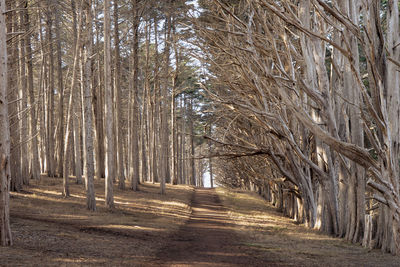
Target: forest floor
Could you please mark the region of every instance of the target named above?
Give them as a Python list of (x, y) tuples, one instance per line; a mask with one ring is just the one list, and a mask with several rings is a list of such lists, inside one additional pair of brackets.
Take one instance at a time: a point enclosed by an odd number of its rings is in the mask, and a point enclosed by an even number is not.
[(159, 195), (159, 185), (147, 183), (141, 185), (138, 192), (114, 188), (116, 209), (108, 212), (104, 207), (104, 191), (103, 180), (96, 180), (95, 186), (98, 211), (90, 212), (85, 209), (85, 193), (82, 185), (71, 184), (71, 198), (61, 197), (62, 180), (53, 178), (44, 178), (39, 182), (35, 182), (20, 193), (11, 193), (11, 221), (14, 243), (12, 247), (0, 248), (0, 266), (193, 266), (400, 266), (400, 258), (376, 250), (370, 251), (340, 239), (335, 239), (304, 227), (283, 216), (256, 194), (246, 192), (221, 189), (195, 189), (189, 186), (167, 186), (167, 195)]
[(70, 188), (71, 197), (65, 198), (61, 195), (62, 189), (62, 178), (42, 178), (39, 182), (33, 181), (19, 193), (11, 193), (10, 208), (11, 225), (14, 245), (8, 248), (0, 247), (0, 266), (124, 266), (141, 265), (153, 259), (155, 254), (163, 247), (167, 245), (168, 237), (187, 221), (191, 213), (190, 205), (194, 190), (191, 186), (167, 186), (167, 195), (159, 195), (159, 184), (146, 183), (139, 186), (140, 191), (134, 192), (128, 189), (121, 190), (114, 186), (114, 193), (115, 209), (109, 212), (104, 206), (104, 179), (95, 180), (97, 211), (92, 213), (86, 209), (86, 203), (84, 185), (78, 185), (71, 180)]
[(234, 229), (240, 240), (237, 245), (241, 247), (241, 250), (251, 254), (255, 259), (263, 261), (263, 266), (372, 266), (400, 266), (400, 258), (387, 253), (384, 253), (379, 250), (369, 250), (364, 248), (357, 244), (353, 244), (343, 239), (334, 238), (316, 231), (297, 224), (291, 219), (283, 216), (276, 208), (269, 204), (257, 194), (243, 191), (225, 190), (227, 189), (217, 188), (217, 192), (228, 211), (231, 221), (233, 221), (236, 227)]

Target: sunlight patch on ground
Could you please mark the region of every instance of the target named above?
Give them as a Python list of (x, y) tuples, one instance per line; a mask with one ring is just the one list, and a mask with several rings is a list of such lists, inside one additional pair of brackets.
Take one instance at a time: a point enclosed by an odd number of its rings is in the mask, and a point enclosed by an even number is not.
[(68, 264), (74, 263), (72, 264), (80, 263), (93, 264), (100, 263), (104, 262), (104, 260), (98, 259), (92, 259), (74, 258), (57, 258), (53, 260), (53, 262), (62, 263), (70, 263)]
[(120, 229), (129, 230), (133, 230), (138, 231), (136, 230), (148, 231), (152, 231), (161, 232), (166, 230), (164, 229), (156, 228), (152, 227), (148, 227), (136, 225), (135, 226), (125, 225), (116, 224), (112, 225), (108, 224), (109, 225), (100, 225), (96, 226), (96, 227), (108, 229)]

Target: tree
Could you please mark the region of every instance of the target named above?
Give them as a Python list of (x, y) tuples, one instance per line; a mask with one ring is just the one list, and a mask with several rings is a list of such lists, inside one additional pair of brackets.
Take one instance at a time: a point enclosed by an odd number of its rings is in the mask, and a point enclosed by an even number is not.
[[(30, 133), (31, 139), (30, 150), (31, 158), (30, 167), (31, 177), (34, 179), (40, 179), (40, 168), (38, 147), (38, 143), (37, 118), (37, 107), (35, 98), (34, 83), (33, 57), (31, 40), (30, 23), (30, 19), (29, 12), (27, 11), (24, 14), (25, 36), (26, 54), (27, 58), (26, 62), (27, 66), (27, 73), (29, 98), (30, 110)], [(28, 0), (25, 3), (25, 8), (28, 9), (29, 5)]]
[(92, 88), (91, 84), (92, 72), (92, 59), (91, 61), (92, 53), (92, 38), (93, 34), (92, 29), (92, 9), (91, 11), (92, 4), (91, 0), (86, 0), (84, 4), (84, 8), (86, 21), (86, 33), (84, 55), (84, 113), (85, 137), (86, 159), (86, 171), (85, 184), (87, 195), (87, 208), (92, 211), (96, 211), (96, 204), (94, 188), (94, 152), (93, 145), (92, 102)]
[[(73, 111), (72, 116), (72, 126), (74, 159), (73, 164), (75, 167), (76, 184), (82, 184), (82, 180), (81, 147), (81, 136), (80, 132), (81, 128), (81, 122), (79, 117), (80, 111), (79, 105), (81, 101), (77, 101), (80, 92), (77, 87), (79, 81), (77, 80), (73, 82), (75, 86), (74, 90), (76, 90), (74, 93), (76, 97), (73, 98), (72, 107)], [(75, 75), (73, 75), (73, 79), (78, 79), (78, 70), (76, 69), (79, 65), (82, 39), (82, 17), (81, 19), (82, 11), (82, 2), (79, 2), (78, 7), (76, 7), (75, 0), (71, 0), (71, 6), (73, 18), (74, 45), (75, 49), (74, 60), (74, 69)]]
[(7, 38), (6, 31), (6, 22), (5, 17), (6, 5), (5, 0), (1, 0), (0, 3), (0, 245), (4, 246), (8, 246), (12, 245), (12, 239), (10, 226), (9, 209), (10, 172), (10, 132), (8, 114), (7, 87), (7, 46), (6, 42)]
[[(13, 43), (9, 42), (8, 48), (8, 88), (8, 96), (7, 96), (9, 104), (10, 124), (10, 145), (13, 151), (10, 155), (11, 181), (11, 191), (21, 191), (23, 182), (21, 171), (21, 153), (20, 146), (21, 140), (19, 122), (20, 118), (20, 114), (18, 106), (18, 81), (17, 79), (18, 75), (13, 75), (13, 73), (18, 71), (18, 44), (14, 41)], [(10, 33), (17, 32), (17, 16), (13, 13), (7, 13), (7, 32)], [(7, 9), (9, 10), (13, 9), (15, 5), (12, 1), (7, 1)]]
[(105, 105), (106, 137), (106, 163), (107, 161), (106, 170), (106, 176), (105, 181), (106, 185), (105, 189), (106, 205), (109, 209), (114, 207), (113, 192), (113, 178), (115, 174), (114, 169), (114, 159), (113, 124), (113, 106), (111, 71), (111, 47), (110, 28), (111, 30), (110, 21), (110, 0), (105, 0), (104, 3), (104, 74), (105, 96)]
[(115, 64), (114, 86), (115, 102), (115, 125), (117, 141), (117, 149), (118, 153), (117, 158), (118, 179), (119, 183), (118, 185), (120, 189), (124, 189), (125, 185), (124, 162), (123, 149), (124, 141), (122, 131), (122, 112), (121, 89), (121, 81), (120, 83), (121, 76), (120, 71), (121, 73), (120, 42), (119, 33), (119, 29), (118, 12), (119, 14), (118, 5), (118, 1), (114, 0), (114, 28), (115, 50), (115, 54), (114, 58)]
[(129, 148), (132, 162), (131, 161), (130, 182), (130, 188), (135, 191), (139, 190), (138, 189), (138, 184), (140, 175), (139, 168), (140, 161), (139, 140), (139, 128), (140, 130), (139, 121), (139, 91), (138, 93), (139, 87), (138, 83), (139, 81), (138, 77), (139, 65), (139, 27), (140, 22), (139, 9), (138, 5), (139, 1), (136, 0), (132, 1), (133, 14), (132, 21), (133, 33), (131, 47), (132, 55), (130, 68), (131, 68), (132, 81), (131, 86), (131, 94), (130, 101), (132, 113), (131, 114), (131, 144)]
[[(27, 87), (28, 87), (26, 74), (26, 55), (25, 51), (26, 47), (25, 38), (20, 38), (19, 48), (20, 68), (20, 81), (19, 98), (22, 99), (20, 109), (23, 114), (20, 126), (21, 128), (21, 164), (23, 184), (29, 185), (29, 157), (27, 141), (27, 137), (29, 136), (28, 121), (29, 116), (27, 111), (28, 109), (27, 103), (28, 97), (28, 92)], [(19, 16), (20, 30), (22, 31), (25, 29), (24, 24), (24, 18), (26, 10), (19, 12)], [(21, 0), (19, 3), (21, 7), (25, 7), (26, 9), (26, 4), (25, 0)]]
[(57, 153), (58, 161), (58, 172), (60, 178), (63, 174), (63, 164), (64, 142), (63, 144), (64, 138), (64, 87), (62, 65), (62, 51), (61, 44), (60, 23), (60, 19), (61, 13), (59, 8), (55, 8), (55, 23), (56, 45), (56, 50), (57, 64), (56, 62), (57, 70), (57, 86), (59, 98), (58, 103), (58, 113), (59, 129), (57, 137), (58, 147)]
[[(168, 141), (169, 137), (168, 128), (168, 119), (169, 99), (168, 94), (169, 82), (168, 84), (169, 76), (170, 51), (171, 31), (171, 12), (168, 7), (166, 11), (165, 41), (164, 56), (164, 80), (163, 85), (161, 89), (161, 106), (160, 104), (161, 112), (160, 139), (161, 142), (160, 147), (161, 162), (160, 163), (160, 174), (161, 178), (160, 185), (160, 190), (161, 194), (165, 194), (165, 186), (166, 180), (170, 177), (167, 177), (169, 173), (168, 160), (168, 148), (169, 146)], [(167, 5), (169, 5), (172, 3), (168, 0)]]
[(47, 169), (47, 173), (49, 177), (54, 177), (55, 173), (54, 146), (55, 148), (53, 135), (54, 129), (54, 93), (55, 89), (54, 74), (54, 57), (53, 34), (53, 19), (52, 15), (54, 8), (54, 4), (53, 0), (47, 0), (46, 5), (46, 32), (48, 47), (48, 65), (49, 63), (48, 72), (48, 79), (49, 79), (47, 91), (48, 96), (47, 103), (47, 142), (46, 149), (47, 147), (46, 155)]

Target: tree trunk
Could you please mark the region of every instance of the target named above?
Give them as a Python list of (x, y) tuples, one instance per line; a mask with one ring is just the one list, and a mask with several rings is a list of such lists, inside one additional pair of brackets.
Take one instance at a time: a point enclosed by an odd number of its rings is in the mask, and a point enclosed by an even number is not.
[[(70, 94), (69, 101), (67, 118), (66, 123), (66, 130), (64, 144), (65, 144), (63, 157), (64, 161), (63, 172), (63, 195), (68, 198), (69, 194), (69, 172), (70, 158), (72, 150), (73, 133), (72, 129), (73, 125), (74, 108), (75, 106), (77, 86), (77, 69), (79, 62), (79, 53), (81, 41), (81, 28), (79, 22), (78, 27), (76, 34), (76, 38), (75, 38), (73, 51), (74, 59), (72, 69), (72, 77)], [(81, 5), (79, 5), (78, 10), (78, 17), (81, 17)], [(71, 3), (74, 4), (73, 0)], [(72, 9), (75, 10), (74, 6)], [(80, 161), (78, 164), (80, 165)]]
[[(36, 112), (38, 108), (36, 104), (34, 91), (33, 70), (33, 62), (31, 41), (29, 12), (25, 12), (24, 18), (24, 22), (26, 35), (25, 34), (26, 52), (27, 60), (28, 90), (29, 94), (30, 114), (30, 134), (31, 138), (30, 147), (31, 158), (30, 167), (31, 178), (36, 179), (40, 179), (40, 169), (38, 147), (38, 142), (37, 117)], [(28, 0), (26, 3), (26, 8), (28, 8)]]
[(114, 169), (114, 159), (113, 124), (113, 102), (112, 91), (111, 68), (111, 47), (110, 28), (111, 30), (110, 21), (110, 0), (105, 0), (104, 3), (104, 69), (105, 103), (105, 110), (106, 132), (106, 163), (107, 161), (106, 169), (105, 188), (106, 208), (114, 208), (113, 189), (113, 179), (115, 174)]
[(117, 158), (117, 164), (118, 170), (117, 174), (118, 180), (118, 185), (120, 189), (125, 189), (125, 184), (124, 163), (123, 144), (122, 121), (122, 113), (121, 90), (120, 81), (121, 77), (120, 72), (121, 67), (120, 60), (120, 44), (119, 31), (118, 12), (119, 14), (118, 5), (118, 0), (114, 0), (114, 29), (115, 49), (115, 53), (114, 62), (115, 60), (114, 85), (115, 85), (114, 90), (116, 98), (115, 121), (115, 125), (117, 141), (117, 151), (118, 149)]
[(153, 163), (152, 159), (153, 153), (152, 154), (153, 144), (152, 134), (153, 124), (152, 102), (152, 98), (150, 84), (150, 42), (151, 28), (151, 24), (149, 20), (146, 21), (145, 34), (146, 39), (145, 42), (145, 96), (144, 101), (146, 116), (145, 114), (146, 120), (143, 122), (146, 123), (146, 130), (145, 137), (147, 145), (146, 144), (147, 150), (147, 160), (146, 162), (148, 171), (148, 175), (145, 177), (147, 181), (153, 181)]
[[(74, 88), (76, 96), (73, 99), (73, 108), (72, 119), (74, 151), (74, 162), (76, 181), (77, 184), (82, 184), (81, 146), (81, 139), (80, 130), (81, 128), (79, 116), (80, 112), (79, 101), (77, 101), (80, 90)], [(71, 0), (71, 6), (73, 14), (73, 25), (74, 37), (74, 47), (77, 47), (75, 51), (76, 55), (75, 56), (77, 61), (76, 63), (77, 65), (74, 65), (75, 79), (77, 79), (77, 69), (76, 69), (79, 64), (80, 55), (79, 57), (81, 42), (81, 24), (82, 6), (80, 2), (77, 9), (75, 5), (75, 0)], [(75, 80), (75, 88), (77, 82)], [(75, 58), (73, 63), (75, 64)]]
[(168, 148), (169, 146), (168, 141), (169, 137), (168, 124), (168, 108), (169, 110), (168, 97), (169, 65), (170, 49), (171, 25), (171, 17), (170, 10), (167, 10), (166, 29), (165, 35), (164, 66), (164, 80), (162, 88), (161, 97), (161, 125), (160, 138), (161, 142), (160, 147), (161, 151), (160, 174), (161, 178), (160, 183), (160, 190), (161, 194), (165, 194), (165, 182), (169, 179), (168, 174)]
[(174, 76), (172, 80), (171, 99), (170, 97), (171, 105), (170, 103), (171, 114), (170, 141), (171, 145), (170, 146), (170, 166), (171, 184), (175, 185), (178, 183), (177, 166), (177, 159), (176, 155), (177, 151), (177, 142), (176, 113), (175, 106), (176, 106), (175, 102), (176, 92), (179, 74), (180, 69), (179, 68), (180, 60), (178, 50), (178, 37), (177, 39), (175, 20), (172, 25), (173, 29), (173, 46), (175, 57), (175, 67)]
[(139, 107), (138, 88), (139, 90), (138, 81), (138, 69), (139, 63), (138, 59), (139, 47), (139, 17), (138, 10), (137, 1), (134, 1), (133, 24), (132, 54), (131, 65), (132, 63), (132, 95), (133, 99), (132, 106), (131, 145), (131, 154), (132, 165), (130, 187), (132, 190), (137, 191), (138, 189), (138, 183), (140, 179), (140, 162), (139, 139), (139, 132), (140, 128), (139, 119)]
[(94, 188), (94, 157), (93, 140), (92, 107), (92, 90), (91, 85), (92, 67), (92, 63), (91, 59), (92, 55), (92, 35), (93, 37), (92, 28), (92, 12), (91, 10), (92, 4), (91, 0), (86, 0), (85, 3), (86, 27), (86, 35), (84, 55), (84, 116), (83, 118), (84, 122), (85, 138), (86, 160), (86, 169), (85, 182), (87, 197), (87, 208), (92, 211), (96, 211), (96, 204)]
[[(26, 44), (25, 42), (25, 38), (20, 38), (19, 54), (20, 56), (20, 82), (19, 97), (21, 100), (21, 107), (20, 109), (23, 113), (21, 123), (21, 160), (21, 166), (23, 183), (27, 185), (29, 184), (29, 168), (27, 140), (29, 138), (28, 125), (28, 109), (27, 104), (28, 94), (27, 90), (26, 65), (26, 57), (25, 48)], [(19, 17), (20, 25), (20, 29), (21, 31), (25, 30), (24, 25), (24, 18), (26, 10), (19, 12), (20, 18)], [(22, 7), (27, 8), (27, 4), (26, 0), (20, 0), (19, 5)]]
[[(10, 119), (10, 144), (11, 150), (10, 159), (11, 183), (10, 191), (21, 191), (23, 182), (21, 175), (21, 168), (20, 137), (20, 131), (19, 127), (20, 113), (18, 109), (18, 92), (17, 73), (13, 73), (18, 70), (17, 62), (18, 64), (18, 59), (17, 46), (13, 45), (9, 45), (8, 48), (8, 79), (8, 94), (7, 99), (9, 104), (8, 108)], [(7, 32), (11, 33), (17, 31), (16, 26), (17, 17), (12, 13), (8, 13), (7, 18)], [(13, 1), (7, 1), (7, 9), (11, 10), (15, 7)]]
[(7, 41), (5, 14), (6, 9), (5, 0), (0, 0), (0, 246), (12, 246), (12, 239), (10, 226), (9, 209), (10, 170), (10, 138), (8, 114), (7, 89), (7, 79), (8, 75), (7, 66), (7, 48), (6, 39)]
[[(209, 167), (210, 183), (210, 187), (212, 188), (214, 187), (213, 180), (213, 174), (212, 161), (212, 157), (210, 157), (209, 160)], [(208, 140), (208, 149), (210, 156), (212, 153), (212, 149), (211, 142), (212, 141)], [(212, 130), (212, 125), (210, 125), (209, 128), (209, 134), (211, 138)]]
[(160, 70), (159, 61), (159, 55), (158, 48), (159, 50), (158, 41), (158, 25), (157, 16), (154, 19), (154, 69), (155, 78), (154, 76), (153, 114), (152, 119), (153, 119), (152, 132), (152, 139), (153, 147), (152, 152), (153, 178), (152, 183), (159, 182), (160, 169), (160, 163), (159, 159), (160, 151), (160, 137), (159, 139), (160, 131), (159, 127), (160, 123), (160, 89), (159, 74)]
[(194, 157), (195, 157), (194, 135), (194, 128), (193, 121), (194, 123), (193, 104), (193, 98), (191, 98), (189, 102), (189, 106), (190, 114), (189, 121), (190, 141), (190, 159), (191, 179), (191, 184), (195, 186), (196, 186), (196, 176), (195, 161)]
[(55, 8), (55, 26), (56, 36), (57, 70), (57, 82), (59, 99), (58, 106), (58, 133), (57, 138), (58, 148), (57, 152), (58, 156), (58, 169), (57, 171), (60, 178), (63, 174), (63, 166), (64, 162), (63, 158), (64, 142), (64, 89), (62, 67), (62, 52), (61, 47), (60, 24), (60, 13), (59, 8)]
[(101, 48), (99, 38), (100, 40), (100, 33), (101, 29), (99, 23), (95, 23), (96, 32), (96, 36), (97, 44), (96, 42), (97, 65), (96, 86), (94, 91), (93, 89), (94, 109), (96, 129), (96, 148), (95, 152), (96, 158), (96, 175), (98, 179), (105, 177), (105, 155), (104, 118), (104, 94), (102, 90), (104, 82), (103, 82), (102, 78), (104, 78), (104, 72), (101, 71)]
[(54, 167), (55, 163), (54, 158), (54, 140), (53, 136), (54, 122), (54, 89), (54, 60), (53, 53), (54, 55), (53, 43), (53, 39), (52, 32), (53, 22), (52, 13), (54, 9), (52, 6), (53, 2), (52, 0), (47, 0), (46, 19), (46, 34), (48, 46), (48, 62), (49, 66), (48, 73), (48, 80), (49, 78), (47, 94), (48, 92), (47, 105), (47, 149), (46, 154), (47, 168), (46, 172), (49, 177), (54, 177), (55, 173), (55, 169)]

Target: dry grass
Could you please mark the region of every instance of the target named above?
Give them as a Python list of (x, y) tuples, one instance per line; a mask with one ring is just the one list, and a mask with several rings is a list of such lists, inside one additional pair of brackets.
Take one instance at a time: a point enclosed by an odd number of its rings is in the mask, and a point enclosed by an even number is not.
[(400, 266), (400, 258), (382, 252), (378, 250), (369, 251), (358, 245), (351, 244), (342, 239), (334, 238), (306, 228), (301, 225), (296, 225), (291, 219), (284, 217), (273, 207), (256, 194), (248, 192), (229, 190), (218, 188), (217, 191), (223, 203), (229, 210), (230, 216), (238, 226), (236, 229), (237, 233), (241, 235), (243, 245), (257, 250), (255, 257), (270, 259), (278, 265), (287, 266)]
[(190, 203), (194, 188), (187, 186), (167, 186), (167, 195), (159, 195), (159, 185), (147, 183), (140, 186), (140, 191), (120, 190), (114, 187), (116, 209), (109, 211), (104, 207), (104, 180), (95, 180), (97, 207), (97, 212), (89, 212), (86, 208), (84, 185), (71, 184), (71, 197), (65, 198), (61, 196), (62, 179), (42, 178), (40, 182), (35, 182), (22, 193), (11, 193), (11, 218), (14, 241), (14, 246), (10, 248), (0, 248), (1, 265), (35, 265), (39, 266), (66, 265), (140, 265), (152, 260), (156, 252), (165, 245), (169, 235), (175, 232), (190, 216)]

